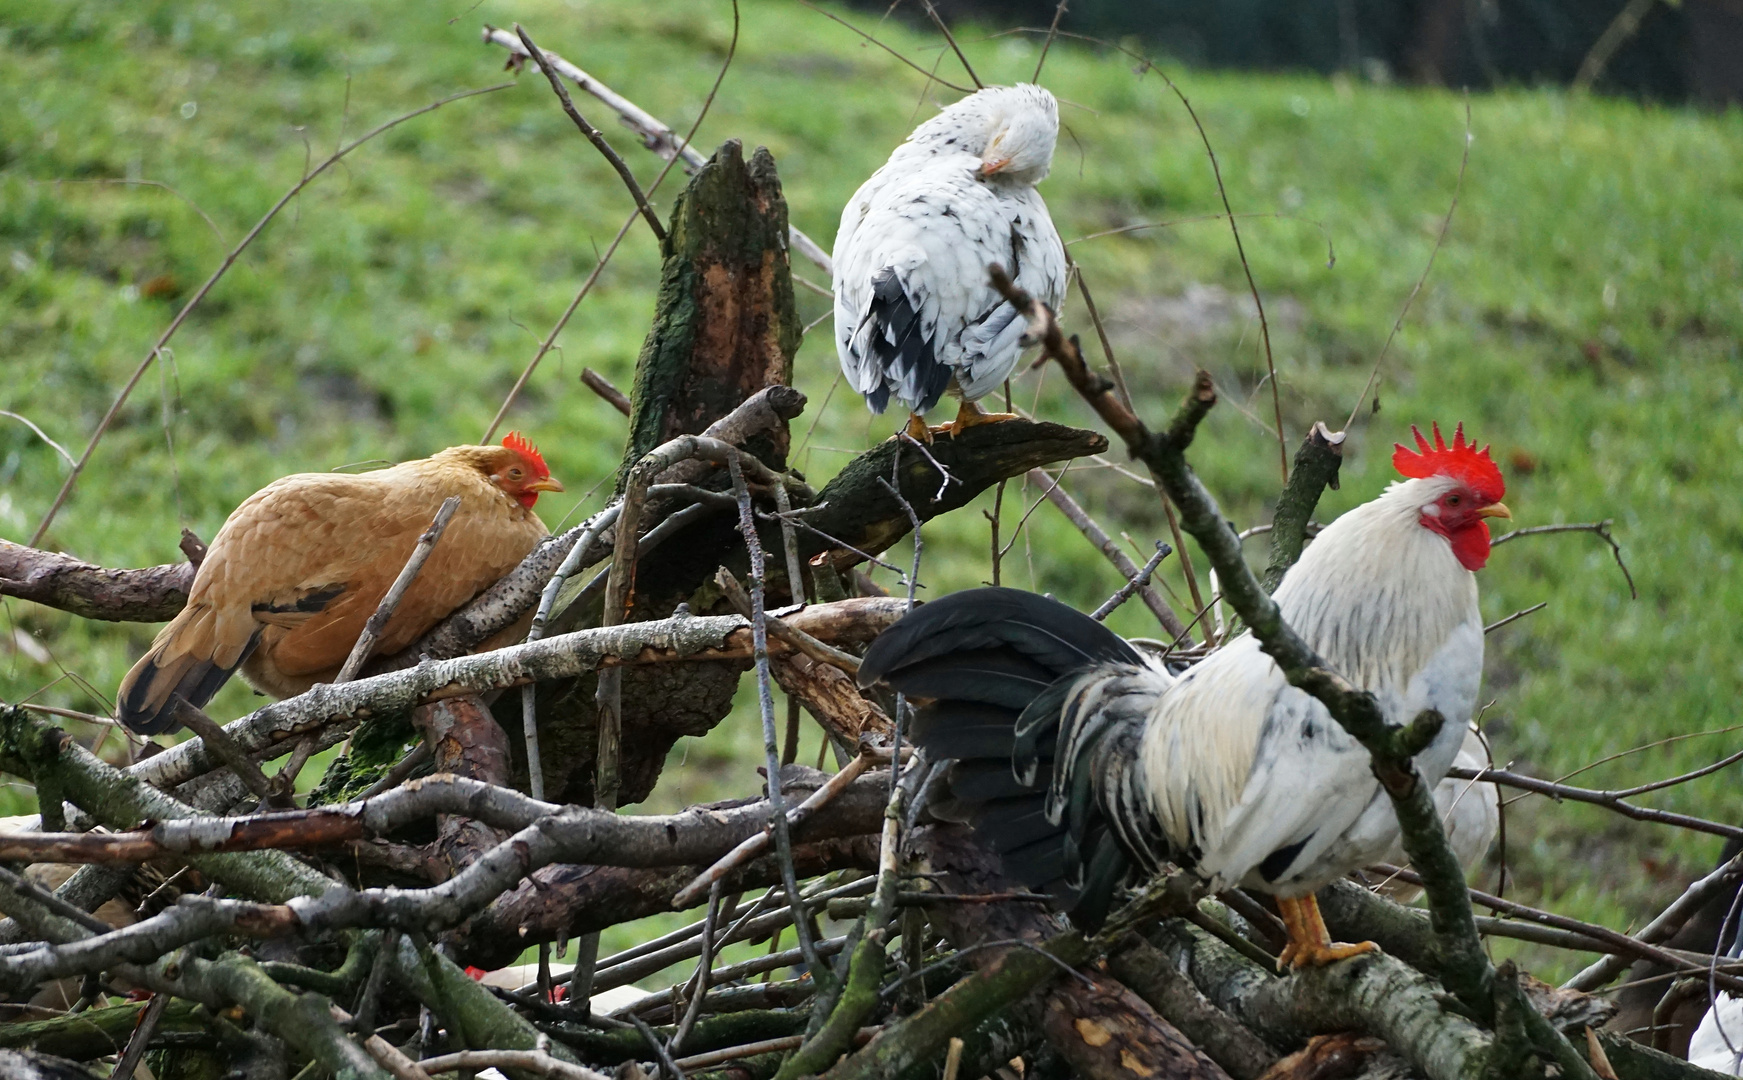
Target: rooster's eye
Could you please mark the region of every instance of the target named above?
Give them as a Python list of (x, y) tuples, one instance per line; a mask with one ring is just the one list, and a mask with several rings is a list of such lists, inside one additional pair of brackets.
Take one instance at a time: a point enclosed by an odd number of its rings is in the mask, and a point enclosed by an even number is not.
[(518, 481), (524, 476), (522, 469), (518, 467), (511, 467), (507, 474), (508, 478), (513, 481)]
[(1454, 494), (1447, 497), (1446, 501), (1446, 505), (1450, 507), (1454, 507), (1459, 505), (1461, 500), (1458, 495)]

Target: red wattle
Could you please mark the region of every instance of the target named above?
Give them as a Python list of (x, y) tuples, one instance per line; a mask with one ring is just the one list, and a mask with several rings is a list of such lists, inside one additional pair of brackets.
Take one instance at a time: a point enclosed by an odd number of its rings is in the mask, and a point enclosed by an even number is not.
[(513, 496), (517, 501), (526, 508), (533, 508), (538, 498), (538, 492), (523, 492)]
[(1454, 555), (1464, 568), (1473, 572), (1483, 569), (1491, 549), (1491, 536), (1486, 522), (1478, 520), (1454, 531), (1449, 537)]

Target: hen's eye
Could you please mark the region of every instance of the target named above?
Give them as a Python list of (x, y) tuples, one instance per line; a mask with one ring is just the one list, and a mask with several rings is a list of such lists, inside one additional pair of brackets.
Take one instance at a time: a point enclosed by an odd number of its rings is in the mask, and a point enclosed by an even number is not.
[(507, 474), (509, 480), (520, 480), (523, 476), (523, 470), (518, 467), (511, 467)]
[(1460, 504), (1460, 497), (1455, 494), (1447, 497), (1446, 501), (1446, 505), (1450, 507), (1457, 506)]

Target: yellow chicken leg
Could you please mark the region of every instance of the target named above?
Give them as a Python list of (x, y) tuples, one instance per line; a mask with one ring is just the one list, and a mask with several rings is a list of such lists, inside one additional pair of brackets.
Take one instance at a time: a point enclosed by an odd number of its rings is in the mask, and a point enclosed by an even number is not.
[(953, 438), (966, 429), (974, 426), (1017, 419), (1016, 413), (986, 413), (974, 402), (963, 400), (960, 405), (958, 413), (954, 421), (947, 427), (939, 430), (948, 431)]
[(1353, 944), (1332, 943), (1315, 898), (1310, 894), (1301, 898), (1276, 897), (1276, 901), (1288, 935), (1288, 943), (1279, 958), (1279, 969), (1324, 966), (1344, 959), (1378, 950), (1378, 946), (1370, 941)]
[(925, 422), (924, 417), (920, 414), (911, 412), (903, 432), (915, 441), (930, 445), (933, 441), (933, 430)]

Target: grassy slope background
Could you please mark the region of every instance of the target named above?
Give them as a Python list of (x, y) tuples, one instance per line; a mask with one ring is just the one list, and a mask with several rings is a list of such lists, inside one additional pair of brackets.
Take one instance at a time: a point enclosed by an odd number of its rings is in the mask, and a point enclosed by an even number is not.
[[(1486, 723), (1500, 759), (1555, 777), (1632, 747), (1733, 724), (1743, 676), (1735, 626), (1743, 615), (1743, 401), (1743, 246), (1743, 119), (1524, 89), (1471, 99), (1471, 162), (1451, 235), (1388, 360), (1377, 412), (1356, 421), (1341, 492), (1327, 494), (1322, 519), (1376, 495), (1389, 478), (1388, 450), (1415, 423), (1463, 421), (1497, 449), (1519, 526), (1613, 517), (1641, 595), (1632, 603), (1606, 549), (1590, 535), (1530, 539), (1500, 549), (1481, 581), (1490, 619), (1545, 600), (1548, 608), (1491, 636)], [(451, 4), (385, 0), (335, 6), (85, 2), (43, 6), (0, 1), (0, 239), (0, 407), (29, 416), (75, 453), (160, 329), (267, 205), (340, 139), (462, 88), (498, 82), (502, 54), (477, 42), (477, 24), (523, 22), (538, 37), (681, 129), (695, 119), (732, 36), (725, 2)], [(416, 456), (474, 440), (631, 207), (619, 183), (558, 110), (541, 78), (522, 76), (515, 88), (448, 106), (369, 143), (305, 192), (237, 263), (136, 392), (53, 527), (49, 544), (111, 566), (172, 560), (183, 524), (208, 538), (242, 497), (284, 473)], [(1237, 210), (1268, 215), (1242, 221), (1251, 267), (1266, 298), (1289, 443), (1317, 418), (1340, 427), (1433, 244), (1457, 176), (1465, 109), (1457, 94), (1283, 76), (1239, 76), (1170, 69), (1200, 110)], [(1054, 174), (1043, 189), (1067, 239), (1148, 222), (1178, 223), (1075, 244), (1144, 412), (1159, 418), (1197, 365), (1213, 371), (1225, 394), (1193, 456), (1240, 526), (1264, 522), (1278, 477), (1263, 354), (1226, 224), (1194, 219), (1221, 209), (1197, 132), (1161, 79), (1122, 56), (1058, 43), (1042, 80), (1068, 103)], [(697, 142), (736, 137), (774, 151), (796, 224), (828, 247), (841, 204), (914, 124), (954, 96), (795, 2), (746, 2), (736, 60)], [(594, 508), (623, 443), (621, 419), (575, 381), (585, 363), (627, 387), (652, 306), (658, 252), (638, 225), (523, 396), (510, 421), (538, 441), (571, 494), (540, 504), (548, 523)], [(1612, 925), (1636, 922), (1711, 863), (1719, 845), (1582, 809), (1524, 801), (1508, 811), (1509, 892)], [(0, 695), (100, 711), (153, 628), (99, 624), (12, 602), (0, 613)], [(799, 385), (812, 396), (797, 462), (816, 483), (894, 427), (839, 391), (826, 320), (799, 354)], [(1091, 606), (1118, 582), (1076, 532), (1042, 507), (1006, 557), (1005, 580)], [(652, 806), (755, 791), (755, 713), (742, 708), (709, 738), (680, 747)], [(0, 416), (0, 536), (26, 541), (65, 475), (65, 463), (23, 426)], [(934, 595), (988, 578), (987, 525), (973, 507), (927, 529), (925, 580)], [(1700, 766), (1743, 742), (1738, 732), (1672, 741), (1582, 774), (1592, 786), (1622, 786)], [(1150, 493), (1102, 469), (1066, 481), (1100, 518), (1145, 548), (1164, 528)], [(1653, 804), (1737, 822), (1743, 814), (1734, 771), (1651, 796)], [(1029, 78), (1038, 46), (969, 30), (964, 45), (987, 82)], [(1088, 412), (1038, 373), (1017, 380), (1017, 401), (1055, 419), (1091, 424)], [(878, 33), (918, 62), (960, 79), (938, 42), (890, 23)], [(657, 165), (595, 103), (580, 101), (647, 184)], [(229, 719), (257, 701), (237, 681), (212, 706)], [(1157, 632), (1135, 603), (1113, 620), (1127, 634)], [(1544, 975), (1574, 966), (1566, 954), (1526, 952)], [(1006, 497), (1006, 536), (1035, 492)], [(805, 320), (827, 316), (826, 300), (800, 290)], [(1064, 317), (1088, 332), (1075, 297)], [(654, 196), (668, 208), (681, 176)]]

